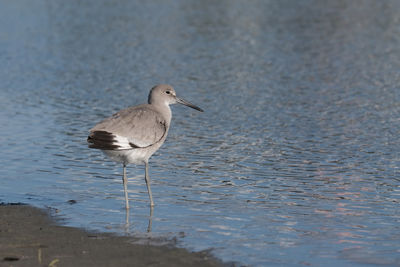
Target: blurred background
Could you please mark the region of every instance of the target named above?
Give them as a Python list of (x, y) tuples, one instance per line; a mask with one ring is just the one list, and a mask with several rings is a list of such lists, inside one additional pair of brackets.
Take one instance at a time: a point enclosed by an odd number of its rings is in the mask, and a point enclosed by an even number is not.
[[(323, 1), (310, 0), (256, 1), (210, 1), (52, 0), (18, 0), (0, 2), (0, 149), (0, 202), (21, 202), (53, 210), (65, 225), (138, 237), (140, 242), (170, 242), (193, 251), (207, 250), (220, 259), (240, 265), (263, 266), (331, 266), (400, 265), (400, 138), (400, 2), (395, 0)], [(125, 107), (146, 102), (150, 87), (160, 83), (172, 84), (179, 95), (204, 109), (204, 114), (174, 105), (172, 124), (166, 143), (150, 160), (150, 172), (155, 208), (151, 217), (142, 166), (128, 166), (129, 192), (132, 207), (126, 224), (121, 166), (110, 161), (99, 151), (86, 148), (87, 131), (102, 119)]]

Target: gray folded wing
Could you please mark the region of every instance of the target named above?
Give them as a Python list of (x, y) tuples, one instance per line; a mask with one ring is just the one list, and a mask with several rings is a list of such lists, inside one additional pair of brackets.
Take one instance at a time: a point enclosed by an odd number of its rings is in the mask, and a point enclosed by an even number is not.
[(148, 147), (160, 141), (167, 132), (167, 128), (166, 121), (160, 113), (152, 109), (147, 105), (142, 105), (140, 106), (132, 107), (122, 110), (110, 117), (104, 120), (92, 128), (88, 137), (89, 147), (107, 150), (117, 150)]

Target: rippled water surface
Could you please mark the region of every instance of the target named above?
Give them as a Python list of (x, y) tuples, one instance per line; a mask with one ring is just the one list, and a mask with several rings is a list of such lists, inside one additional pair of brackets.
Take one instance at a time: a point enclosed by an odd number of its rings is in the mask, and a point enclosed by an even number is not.
[[(253, 266), (329, 266), (400, 265), (400, 15), (400, 1), (168, 1), (90, 0), (86, 1), (36, 0), (2, 1), (0, 11), (0, 115), (1, 135), (0, 202), (27, 202), (35, 206), (55, 208), (67, 225), (142, 237), (153, 237), (177, 241), (177, 245), (196, 251), (208, 249), (224, 261)], [(203, 108), (206, 112), (200, 113), (182, 106), (174, 106), (172, 127), (166, 143), (151, 159), (150, 173), (155, 204), (154, 213), (150, 216), (143, 166), (129, 166), (129, 191), (132, 208), (126, 225), (120, 165), (109, 161), (99, 151), (87, 149), (86, 132), (96, 123), (120, 109), (145, 102), (150, 88), (159, 83), (172, 83), (179, 95)]]

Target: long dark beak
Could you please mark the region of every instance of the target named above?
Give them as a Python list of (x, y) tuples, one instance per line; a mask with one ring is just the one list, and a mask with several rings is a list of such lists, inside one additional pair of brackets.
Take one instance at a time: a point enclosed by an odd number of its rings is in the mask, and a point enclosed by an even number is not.
[(183, 99), (176, 97), (176, 99), (177, 103), (182, 104), (186, 106), (190, 107), (197, 110), (201, 112), (203, 112), (203, 110), (199, 107)]

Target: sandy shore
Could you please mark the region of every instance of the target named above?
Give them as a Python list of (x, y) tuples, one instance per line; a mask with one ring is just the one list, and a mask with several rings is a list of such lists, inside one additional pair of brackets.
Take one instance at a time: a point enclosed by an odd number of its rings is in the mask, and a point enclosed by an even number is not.
[(184, 249), (162, 246), (139, 245), (129, 243), (129, 237), (123, 237), (100, 233), (89, 233), (77, 228), (58, 226), (45, 211), (26, 205), (0, 205), (0, 266), (117, 266), (222, 266), (221, 262), (204, 253), (192, 253)]

